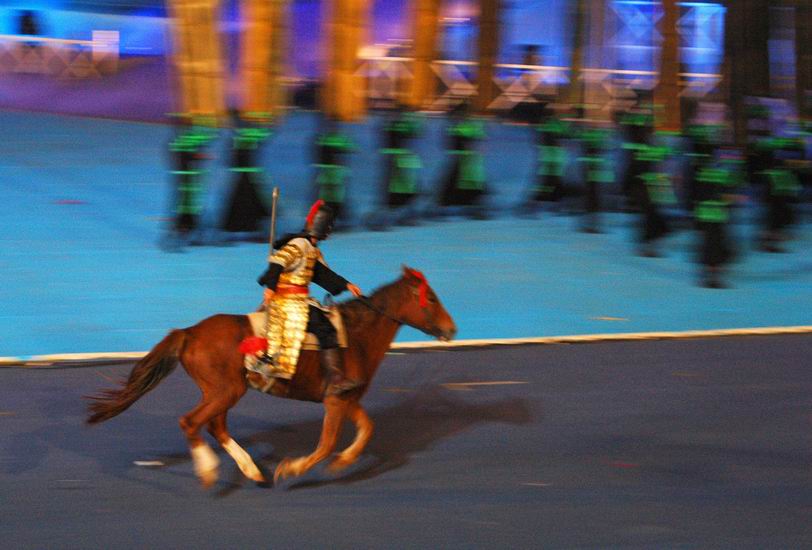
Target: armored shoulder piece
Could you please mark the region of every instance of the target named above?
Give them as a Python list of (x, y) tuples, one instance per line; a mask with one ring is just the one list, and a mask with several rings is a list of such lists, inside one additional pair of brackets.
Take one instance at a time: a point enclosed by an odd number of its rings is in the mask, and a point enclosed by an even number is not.
[(300, 236), (291, 240), (269, 259), (269, 263), (277, 263), (283, 266), (283, 272), (280, 277), (280, 282), (287, 284), (305, 286), (311, 282), (313, 275), (313, 268), (315, 264), (321, 257), (321, 251), (307, 239)]
[(306, 255), (306, 249), (304, 245), (307, 239), (299, 238), (294, 238), (289, 241), (281, 248), (268, 257), (268, 263), (275, 263), (287, 268), (293, 265)]

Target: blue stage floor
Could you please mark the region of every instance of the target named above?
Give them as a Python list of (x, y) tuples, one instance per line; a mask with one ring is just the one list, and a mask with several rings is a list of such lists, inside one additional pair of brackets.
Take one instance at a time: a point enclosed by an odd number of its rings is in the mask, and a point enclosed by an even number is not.
[[(215, 312), (243, 313), (255, 309), (262, 294), (255, 280), (265, 266), (266, 244), (193, 247), (179, 253), (166, 253), (157, 246), (166, 222), (170, 193), (166, 164), (167, 126), (5, 111), (0, 117), (5, 139), (0, 142), (0, 357), (58, 353), (137, 351), (149, 350), (170, 328), (188, 326)], [(812, 325), (812, 228), (801, 226), (787, 254), (769, 255), (752, 250), (752, 224), (742, 221), (734, 226), (741, 246), (729, 279), (731, 290), (709, 290), (697, 287), (693, 233), (681, 231), (666, 239), (663, 259), (646, 259), (634, 255), (633, 218), (626, 214), (607, 215), (605, 234), (588, 235), (578, 232), (575, 216), (545, 213), (534, 219), (515, 218), (507, 208), (520, 200), (533, 169), (534, 149), (529, 128), (491, 124), (486, 149), (495, 218), (487, 221), (451, 220), (384, 232), (354, 231), (338, 234), (322, 245), (331, 267), (368, 291), (397, 277), (402, 263), (422, 270), (458, 323), (460, 339), (527, 337), (616, 332), (667, 331), (795, 325)], [(283, 189), (281, 229), (295, 229), (307, 210), (314, 116), (299, 113), (288, 118), (266, 147), (267, 180)], [(378, 174), (377, 131), (368, 125), (352, 128), (359, 149), (352, 159), (351, 205), (359, 218), (373, 209)], [(213, 223), (227, 183), (228, 139), (222, 139), (211, 152), (220, 157), (207, 178), (207, 223)], [(427, 175), (437, 176), (444, 161), (441, 123), (432, 119), (420, 147)], [(428, 337), (404, 328), (399, 341), (424, 340)], [(736, 213), (741, 221), (755, 213), (750, 206)]]

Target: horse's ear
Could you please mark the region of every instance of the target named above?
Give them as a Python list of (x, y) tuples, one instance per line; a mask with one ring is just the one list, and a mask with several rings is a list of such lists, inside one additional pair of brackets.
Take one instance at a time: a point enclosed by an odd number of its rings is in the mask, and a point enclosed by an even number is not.
[(427, 283), (426, 279), (422, 272), (404, 265), (403, 266), (403, 278), (409, 282), (413, 284), (419, 284), (426, 285)]

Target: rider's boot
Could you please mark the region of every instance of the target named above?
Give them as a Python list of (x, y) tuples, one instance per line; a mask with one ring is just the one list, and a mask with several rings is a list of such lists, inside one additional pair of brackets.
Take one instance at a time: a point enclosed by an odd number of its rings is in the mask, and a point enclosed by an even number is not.
[(358, 388), (362, 386), (362, 383), (346, 377), (343, 366), (342, 353), (339, 347), (321, 350), (322, 364), (326, 371), (326, 378), (328, 382), (325, 395), (340, 395)]

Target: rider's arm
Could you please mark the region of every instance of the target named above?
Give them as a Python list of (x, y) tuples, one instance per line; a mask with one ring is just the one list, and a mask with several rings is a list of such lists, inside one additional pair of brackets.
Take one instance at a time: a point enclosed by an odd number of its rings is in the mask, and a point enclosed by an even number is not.
[(301, 249), (293, 243), (289, 242), (270, 257), (268, 267), (264, 273), (259, 277), (258, 282), (260, 285), (270, 289), (275, 290), (280, 274), (287, 268), (293, 265), (303, 257), (303, 253)]
[(272, 290), (275, 290), (279, 277), (283, 270), (283, 266), (276, 263), (269, 263), (268, 267), (264, 273), (257, 280), (260, 285)]
[(337, 295), (348, 289), (349, 281), (337, 274), (321, 261), (317, 261), (314, 267), (313, 277), (312, 282), (322, 287), (333, 295)]

